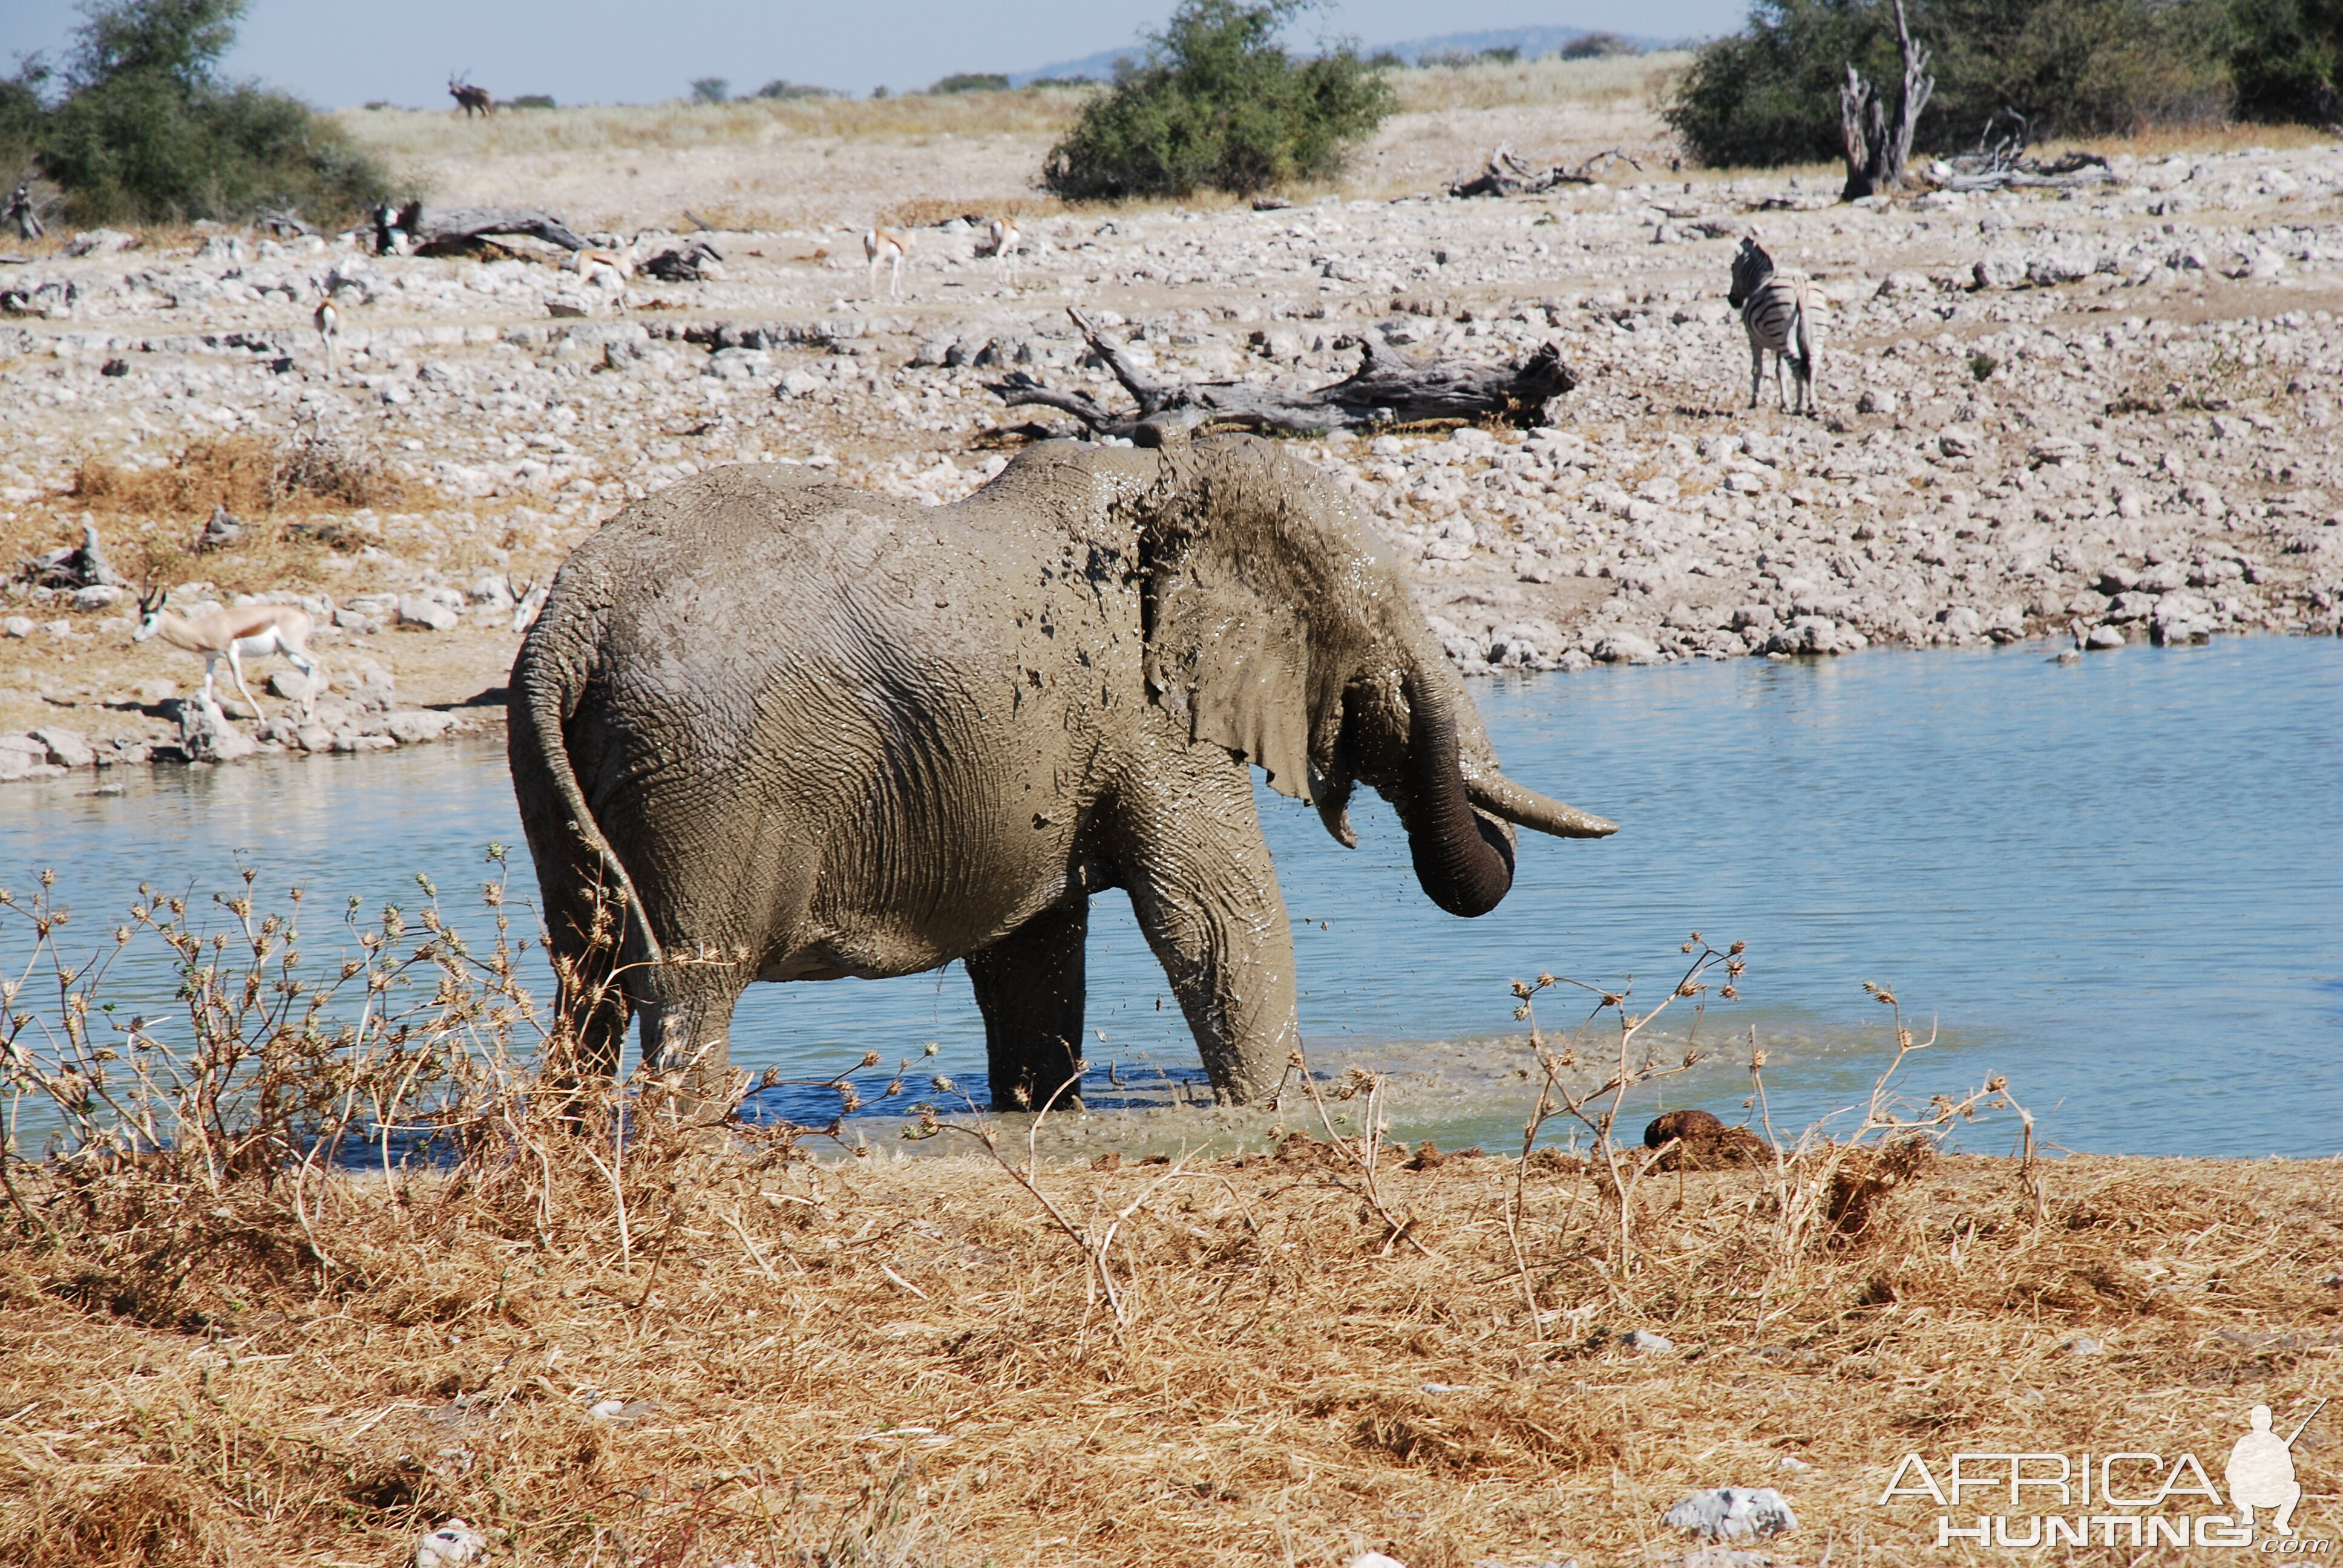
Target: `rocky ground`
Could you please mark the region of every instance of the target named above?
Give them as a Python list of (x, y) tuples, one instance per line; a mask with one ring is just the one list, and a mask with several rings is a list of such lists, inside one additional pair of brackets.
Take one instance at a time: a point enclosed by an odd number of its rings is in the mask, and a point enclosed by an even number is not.
[[(2250, 631), (2334, 633), (2343, 608), (2343, 471), (2327, 439), (2343, 383), (2343, 145), (2118, 150), (2110, 183), (2088, 189), (1838, 205), (1830, 176), (1677, 175), (1614, 113), (1577, 126), (1549, 106), (1515, 116), (1525, 154), (1576, 157), (1624, 138), (1644, 165), (1547, 197), (1459, 201), (1436, 195), (1435, 163), (1464, 175), (1511, 123), (1504, 109), (1403, 116), (1367, 157), (1375, 197), (1337, 193), (1268, 212), (1231, 206), (1074, 212), (1028, 200), (1025, 251), (1005, 274), (962, 222), (920, 229), (899, 297), (871, 297), (858, 233), (888, 194), (870, 183), (821, 224), (703, 235), (722, 259), (696, 283), (568, 270), (526, 241), (500, 260), (367, 256), (350, 242), (161, 233), (16, 257), (0, 277), (0, 542), (9, 564), (73, 547), (94, 523), (116, 571), (172, 585), (179, 606), (266, 595), (310, 606), (334, 685), (312, 716), (285, 699), (224, 745), (359, 750), (496, 718), (524, 599), (580, 538), (628, 501), (715, 463), (799, 462), (925, 502), (960, 498), (1034, 431), (986, 387), (1013, 370), (1121, 402), (1065, 315), (1076, 304), (1131, 339), (1161, 376), (1325, 381), (1348, 374), (1370, 336), (1403, 351), (1510, 358), (1554, 342), (1582, 380), (1532, 428), (1409, 429), (1292, 444), (1361, 498), (1413, 571), (1431, 623), (1467, 672), (2046, 638), (2098, 649)], [(23, 576), (0, 591), (0, 777), (216, 749), (179, 721), (178, 695), (201, 682), (196, 657), (127, 639), (136, 607), (119, 593), (33, 587)], [(1723, 298), (1735, 237), (1752, 225), (1827, 298), (1818, 419), (1748, 408), (1747, 347)], [(260, 453), (278, 477), (235, 542), (198, 554), (211, 476)], [(479, 175), (468, 197), (541, 203), (513, 162)], [(921, 161), (869, 137), (824, 156), (900, 171)], [(310, 314), (328, 296), (341, 310), (340, 364), (328, 367)], [(680, 242), (631, 226), (605, 235), (642, 259)], [(304, 487), (304, 455), (365, 482)], [(1388, 196), (1397, 167), (1423, 176), (1417, 193)], [(592, 219), (651, 221), (615, 198)]]

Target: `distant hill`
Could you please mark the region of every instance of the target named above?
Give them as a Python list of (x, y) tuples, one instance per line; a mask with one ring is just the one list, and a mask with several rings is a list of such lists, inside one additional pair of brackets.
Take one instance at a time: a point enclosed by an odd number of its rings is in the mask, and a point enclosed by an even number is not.
[[(1528, 59), (1557, 52), (1572, 42), (1598, 30), (1566, 26), (1525, 26), (1451, 34), (1362, 48), (1362, 54), (1372, 55), (1388, 50), (1412, 66), (1426, 56), (1454, 53), (1476, 54), (1488, 49), (1514, 48)], [(1021, 86), (1040, 79), (1110, 79), (1119, 60), (1136, 60), (1144, 55), (1144, 44), (1135, 44), (1071, 61), (1061, 62), (1009, 75), (1012, 86)], [(1630, 40), (1646, 50), (1670, 47), (1671, 41), (1627, 34)]]

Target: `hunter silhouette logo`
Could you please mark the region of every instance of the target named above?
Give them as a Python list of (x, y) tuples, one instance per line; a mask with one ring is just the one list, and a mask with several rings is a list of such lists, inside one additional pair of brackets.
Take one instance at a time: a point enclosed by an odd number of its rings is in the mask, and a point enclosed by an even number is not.
[(2292, 1448), (2294, 1442), (2327, 1401), (2323, 1400), (2283, 1441), (2271, 1430), (2272, 1412), (2267, 1405), (2255, 1405), (2248, 1413), (2252, 1429), (2233, 1446), (2224, 1475), (2239, 1526), (2251, 1529), (2255, 1509), (2276, 1509), (2271, 1529), (2283, 1537), (2296, 1534), (2289, 1520), (2303, 1493), (2293, 1465)]
[[(1932, 1466), (1918, 1452), (1904, 1454), (1878, 1503), (1885, 1507), (1902, 1498), (1927, 1498), (1944, 1512), (1935, 1519), (1935, 1546), (1947, 1547), (1957, 1542), (2007, 1550), (2088, 1545), (2248, 1550), (2257, 1544), (2257, 1513), (2268, 1516), (2263, 1551), (2323, 1556), (2334, 1551), (2334, 1541), (2298, 1536), (2293, 1518), (2305, 1493), (2295, 1462), (2295, 1442), (2328, 1402), (2322, 1398), (2281, 1436), (2268, 1405), (2254, 1405), (2247, 1412), (2247, 1431), (2231, 1445), (2222, 1476), (2227, 1496), (2195, 1453), (2165, 1454), (2140, 1450), (2073, 1455), (2046, 1452), (1957, 1452)], [(1962, 1517), (1956, 1512), (1989, 1499), (2006, 1512)]]

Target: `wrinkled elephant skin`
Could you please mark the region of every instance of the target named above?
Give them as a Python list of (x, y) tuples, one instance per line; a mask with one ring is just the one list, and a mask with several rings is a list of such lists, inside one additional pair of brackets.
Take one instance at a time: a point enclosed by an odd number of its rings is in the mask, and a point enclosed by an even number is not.
[(1410, 834), (1418, 877), (1440, 907), (1467, 917), (1492, 909), (1511, 884), (1514, 822), (1555, 834), (1598, 837), (1612, 826), (1503, 779), (1471, 701), (1363, 520), (1317, 474), (1254, 438), (1225, 437), (1156, 450), (1041, 445), (963, 503), (926, 508), (778, 466), (726, 467), (672, 487), (618, 516), (567, 561), (514, 666), (510, 736), (512, 772), (583, 1061), (614, 1071), (629, 1017), (642, 1015), (645, 1061), (695, 1103), (720, 1110), (730, 1096), (724, 1038), (748, 981), (901, 977), (964, 959), (986, 1026), (995, 1107), (1043, 1104), (1079, 1072), (1089, 897), (1122, 887), (1182, 1006), (1218, 1095), (1240, 1102), (1273, 1090), (1298, 1040), (1291, 931), (1253, 808), (1248, 761), (1353, 842), (1344, 806), (1355, 782), (1388, 798)]

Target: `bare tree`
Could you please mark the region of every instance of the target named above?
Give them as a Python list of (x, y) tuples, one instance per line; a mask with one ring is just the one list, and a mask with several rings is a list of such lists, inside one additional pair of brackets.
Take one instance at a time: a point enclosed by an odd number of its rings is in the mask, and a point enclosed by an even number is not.
[(1927, 73), (1930, 52), (1912, 36), (1904, 0), (1893, 0), (1903, 78), (1901, 96), (1892, 132), (1888, 124), (1885, 106), (1876, 86), (1865, 81), (1853, 62), (1846, 66), (1847, 80), (1840, 88), (1843, 136), (1848, 175), (1842, 199), (1851, 200), (1899, 188), (1905, 181), (1916, 122), (1932, 95), (1936, 78)]

